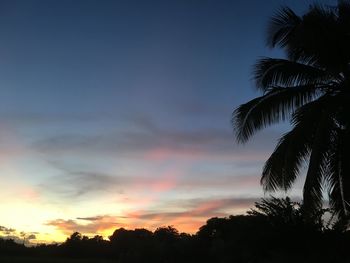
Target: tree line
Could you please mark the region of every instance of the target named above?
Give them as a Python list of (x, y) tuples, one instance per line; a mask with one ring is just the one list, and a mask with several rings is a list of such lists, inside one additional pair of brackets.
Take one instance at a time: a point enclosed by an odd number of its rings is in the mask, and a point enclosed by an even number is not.
[(160, 227), (153, 231), (142, 229), (129, 230), (122, 228), (115, 230), (108, 240), (103, 239), (102, 236), (87, 237), (77, 232), (68, 237), (62, 244), (46, 244), (29, 247), (16, 243), (12, 240), (0, 239), (0, 256), (19, 256), (39, 258), (85, 259), (108, 260), (123, 263), (150, 262), (238, 262), (288, 262), (350, 262), (348, 247), (350, 235), (342, 221), (331, 217), (332, 212), (327, 209), (320, 209), (310, 218), (309, 214), (306, 215), (303, 205), (293, 202), (289, 198), (283, 199), (271, 198), (273, 199), (263, 199), (244, 215), (234, 215), (223, 218), (214, 217), (210, 219), (194, 234), (181, 233), (173, 226)]

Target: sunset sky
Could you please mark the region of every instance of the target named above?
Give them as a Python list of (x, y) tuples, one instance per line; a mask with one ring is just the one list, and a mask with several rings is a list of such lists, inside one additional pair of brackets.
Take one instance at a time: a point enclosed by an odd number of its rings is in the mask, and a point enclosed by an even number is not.
[[(107, 237), (118, 227), (132, 228), (143, 227), (153, 230), (159, 226), (172, 225), (181, 231), (193, 233), (210, 217), (244, 213), (255, 201), (264, 196), (259, 181), (262, 166), (274, 147), (275, 142), (289, 125), (281, 125), (266, 130), (256, 135), (247, 145), (236, 145), (230, 120), (234, 108), (257, 95), (251, 77), (253, 63), (261, 56), (283, 56), (279, 52), (266, 48), (264, 38), (269, 17), (282, 5), (288, 5), (301, 14), (313, 1), (171, 0), (167, 1), (45, 0), (0, 1), (0, 236), (20, 236), (22, 231), (33, 242), (62, 241), (75, 230), (88, 235), (100, 234)], [(301, 183), (288, 195), (299, 196)], [(322, 2), (333, 4), (335, 0)]]

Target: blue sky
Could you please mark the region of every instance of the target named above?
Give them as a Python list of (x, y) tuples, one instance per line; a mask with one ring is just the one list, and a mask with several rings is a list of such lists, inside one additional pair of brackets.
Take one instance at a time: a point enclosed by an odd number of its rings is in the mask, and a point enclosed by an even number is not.
[[(304, 12), (312, 1), (226, 1), (222, 0), (150, 1), (70, 1), (66, 0), (54, 1), (0, 1), (0, 173), (1, 181), (0, 225), (20, 231), (35, 232), (39, 241), (63, 240), (67, 234), (76, 230), (89, 234), (96, 233), (106, 235), (118, 227), (153, 227), (172, 224), (181, 230), (193, 232), (210, 217), (244, 212), (259, 198), (264, 196), (259, 184), (260, 169), (286, 126), (278, 126), (259, 133), (247, 145), (236, 145), (230, 122), (232, 109), (258, 95), (251, 80), (252, 67), (258, 58), (264, 56), (284, 56), (279, 51), (266, 48), (264, 39), (268, 20), (280, 6), (287, 5), (299, 13)], [(300, 183), (290, 195), (300, 196)], [(337, 1), (322, 1), (327, 4), (333, 4)]]

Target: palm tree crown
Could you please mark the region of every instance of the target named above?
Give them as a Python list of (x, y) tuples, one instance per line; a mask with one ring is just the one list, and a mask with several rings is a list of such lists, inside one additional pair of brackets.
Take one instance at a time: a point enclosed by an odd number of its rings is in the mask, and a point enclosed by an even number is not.
[(324, 190), (328, 191), (330, 203), (336, 214), (343, 218), (348, 216), (350, 209), (350, 132), (350, 1), (338, 1), (338, 5), (334, 7), (327, 7), (313, 4), (303, 16), (298, 16), (290, 8), (284, 7), (271, 19), (267, 37), (267, 42), (270, 47), (280, 47), (286, 54), (286, 59), (262, 58), (256, 63), (254, 73), (257, 88), (262, 92), (261, 96), (239, 106), (233, 113), (233, 123), (238, 141), (244, 143), (257, 131), (272, 124), (289, 119), (292, 125), (292, 129), (281, 137), (274, 151), (264, 165), (261, 181), (265, 191), (286, 190), (290, 189), (298, 176), (304, 164), (308, 166), (303, 193), (304, 205), (310, 213), (322, 207)]

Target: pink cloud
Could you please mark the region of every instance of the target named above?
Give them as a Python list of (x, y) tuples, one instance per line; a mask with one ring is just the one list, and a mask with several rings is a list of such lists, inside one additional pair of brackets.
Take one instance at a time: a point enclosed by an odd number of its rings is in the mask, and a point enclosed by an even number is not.
[(190, 160), (197, 159), (202, 156), (204, 155), (204, 151), (203, 151), (196, 149), (182, 149), (172, 148), (160, 147), (156, 147), (156, 148), (146, 151), (144, 155), (144, 159), (152, 161), (163, 161), (175, 158), (185, 158)]
[(192, 233), (196, 232), (210, 217), (223, 217), (236, 212), (243, 213), (253, 206), (253, 205), (256, 200), (255, 198), (213, 198), (215, 199), (203, 200), (188, 200), (190, 207), (185, 210), (179, 211), (167, 211), (149, 212), (146, 210), (141, 210), (126, 214), (127, 221), (130, 227), (144, 227), (152, 229), (160, 226), (173, 225), (181, 231)]

